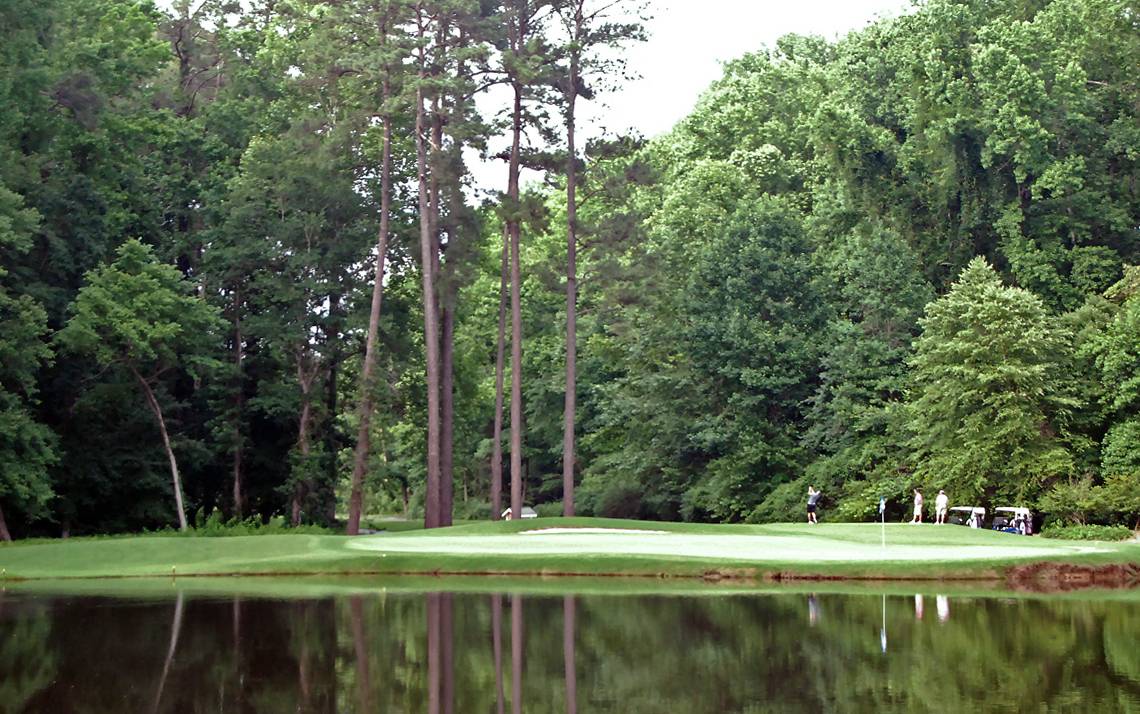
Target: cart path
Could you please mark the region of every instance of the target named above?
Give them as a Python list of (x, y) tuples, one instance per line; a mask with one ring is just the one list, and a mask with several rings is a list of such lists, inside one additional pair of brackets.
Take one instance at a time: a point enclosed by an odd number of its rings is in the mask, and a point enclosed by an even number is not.
[(778, 563), (881, 561), (955, 561), (1050, 558), (1081, 554), (1114, 552), (1110, 549), (1085, 544), (1073, 545), (1033, 540), (1015, 545), (886, 545), (859, 543), (820, 536), (728, 535), (672, 533), (575, 532), (566, 529), (559, 533), (525, 532), (517, 534), (426, 537), (402, 534), (380, 535), (354, 539), (346, 545), (350, 548), (391, 553), (421, 553), (460, 555), (503, 555), (648, 556)]

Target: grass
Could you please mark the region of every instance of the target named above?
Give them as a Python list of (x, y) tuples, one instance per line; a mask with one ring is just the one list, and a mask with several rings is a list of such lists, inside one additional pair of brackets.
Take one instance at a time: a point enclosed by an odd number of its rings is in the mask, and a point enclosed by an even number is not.
[[(7, 579), (105, 578), (204, 575), (324, 575), (359, 574), (634, 575), (668, 577), (704, 576), (710, 573), (758, 577), (777, 573), (805, 576), (860, 578), (1001, 578), (1009, 566), (1044, 561), (1094, 565), (1140, 563), (1140, 544), (1056, 541), (948, 526), (887, 524), (887, 548), (880, 546), (880, 527), (874, 524), (832, 524), (716, 525), (552, 518), (507, 522), (481, 522), (428, 531), (418, 530), (354, 537), (306, 534), (199, 538), (138, 537), (18, 543), (0, 547), (0, 568)], [(519, 531), (568, 527), (641, 529), (666, 532), (645, 534), (611, 533), (523, 534)]]

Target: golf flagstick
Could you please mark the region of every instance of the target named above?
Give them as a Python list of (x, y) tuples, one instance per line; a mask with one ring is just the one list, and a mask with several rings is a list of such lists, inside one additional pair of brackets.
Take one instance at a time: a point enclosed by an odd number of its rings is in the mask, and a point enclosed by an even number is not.
[(879, 511), (881, 518), (881, 538), (882, 548), (885, 549), (885, 498), (881, 496), (879, 504)]

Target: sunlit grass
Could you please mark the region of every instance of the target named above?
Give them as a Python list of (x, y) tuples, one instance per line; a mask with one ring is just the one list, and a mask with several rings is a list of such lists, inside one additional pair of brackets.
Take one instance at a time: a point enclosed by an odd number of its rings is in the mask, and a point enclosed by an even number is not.
[[(881, 547), (881, 528), (876, 524), (826, 524), (718, 525), (646, 522), (585, 518), (553, 518), (522, 521), (470, 523), (431, 531), (417, 530), (358, 537), (304, 534), (217, 538), (168, 538), (148, 536), (21, 543), (0, 547), (0, 567), (8, 578), (124, 577), (185, 575), (403, 573), (436, 574), (545, 574), (697, 576), (712, 574), (758, 577), (773, 573), (853, 577), (958, 578), (998, 578), (1009, 565), (1047, 560), (1089, 564), (1140, 562), (1140, 544), (1074, 543), (948, 526), (887, 524), (887, 548)], [(620, 533), (523, 535), (520, 531), (550, 528), (580, 527), (666, 531), (661, 535)]]

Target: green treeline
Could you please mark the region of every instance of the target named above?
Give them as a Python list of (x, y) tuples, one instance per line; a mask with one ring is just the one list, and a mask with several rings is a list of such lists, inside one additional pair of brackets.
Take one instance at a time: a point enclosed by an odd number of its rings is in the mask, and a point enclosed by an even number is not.
[[(825, 509), (843, 518), (868, 518), (883, 495), (899, 510), (913, 488), (946, 489), (955, 503), (1026, 503), (1060, 520), (1129, 523), (1140, 515), (1140, 270), (1139, 10), (1129, 0), (931, 1), (837, 41), (795, 35), (730, 63), (687, 118), (665, 137), (574, 140), (575, 107), (616, 86), (622, 49), (643, 35), (632, 1), (607, 16), (586, 0), (378, 0), (176, 3), (167, 11), (140, 0), (9, 0), (0, 12), (0, 536), (105, 532), (171, 526), (202, 511), (325, 524), (347, 515), (403, 512), (439, 525), (511, 504), (511, 477), (523, 502), (549, 513), (724, 521), (798, 519), (808, 484), (823, 489)], [(474, 187), (470, 159), (477, 151), (502, 160), (502, 186)]]

